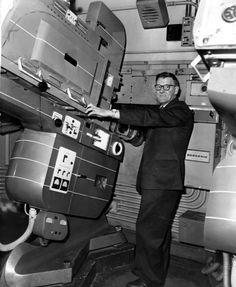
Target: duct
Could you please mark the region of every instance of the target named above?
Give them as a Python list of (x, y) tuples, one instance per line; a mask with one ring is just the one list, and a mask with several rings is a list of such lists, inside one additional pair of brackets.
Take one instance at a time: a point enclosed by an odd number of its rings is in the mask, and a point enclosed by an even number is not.
[[(128, 229), (135, 230), (135, 226), (139, 210), (140, 202), (140, 196), (136, 190), (135, 185), (125, 184), (126, 183), (117, 182), (115, 190), (115, 195), (113, 200), (112, 207), (109, 211), (107, 215), (108, 221), (113, 225), (120, 225)], [(182, 214), (188, 210), (197, 210), (203, 206), (206, 202), (207, 196), (207, 191), (203, 190), (191, 189), (186, 189), (186, 194), (183, 195), (173, 223), (172, 226), (172, 231), (175, 237), (178, 241), (179, 235), (179, 218)]]

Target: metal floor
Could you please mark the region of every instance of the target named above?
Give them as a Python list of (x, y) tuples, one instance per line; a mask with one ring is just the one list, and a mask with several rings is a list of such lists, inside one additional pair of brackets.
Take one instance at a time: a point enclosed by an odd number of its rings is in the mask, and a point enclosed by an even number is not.
[[(223, 285), (212, 285), (213, 283), (208, 276), (201, 274), (202, 264), (189, 260), (177, 257), (172, 256), (171, 261), (170, 267), (165, 287), (210, 287), (215, 286), (219, 287)], [(95, 287), (125, 287), (128, 282), (136, 279), (135, 275), (132, 274), (129, 267), (124, 268), (116, 270), (109, 274), (102, 274), (98, 275), (95, 281), (92, 286)]]

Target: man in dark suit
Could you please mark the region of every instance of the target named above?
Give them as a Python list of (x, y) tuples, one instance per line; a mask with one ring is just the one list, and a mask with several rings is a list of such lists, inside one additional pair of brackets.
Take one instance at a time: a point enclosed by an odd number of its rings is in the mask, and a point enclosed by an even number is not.
[(133, 272), (139, 277), (137, 280), (127, 283), (127, 287), (164, 287), (168, 269), (171, 240), (171, 227), (184, 187), (185, 163), (185, 156), (193, 127), (193, 114), (185, 102), (179, 100), (180, 90), (179, 82), (175, 75), (171, 73), (164, 72), (156, 76), (156, 82), (155, 87), (157, 100), (159, 104), (155, 106), (147, 106), (133, 109), (109, 110), (105, 110), (92, 105), (88, 105), (86, 112), (89, 116), (110, 117), (119, 121), (120, 123), (133, 125), (148, 128), (145, 144), (137, 178), (137, 189), (141, 196), (141, 201), (139, 213), (136, 225), (136, 248), (135, 263)]

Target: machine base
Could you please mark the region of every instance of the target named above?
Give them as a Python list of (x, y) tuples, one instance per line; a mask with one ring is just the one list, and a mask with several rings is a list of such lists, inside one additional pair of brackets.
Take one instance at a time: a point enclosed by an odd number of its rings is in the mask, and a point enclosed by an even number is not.
[[(122, 257), (116, 255), (126, 252), (128, 247), (128, 253), (132, 251), (133, 247), (128, 243), (122, 231), (109, 226), (106, 220), (105, 215), (99, 219), (94, 220), (69, 217), (70, 225), (70, 237), (64, 242), (51, 242), (48, 246), (44, 247), (37, 245), (36, 242), (28, 243), (23, 243), (17, 246), (10, 254), (3, 269), (0, 284), (1, 287), (24, 287), (53, 286), (89, 286), (99, 269), (105, 268), (106, 262), (109, 258), (113, 258), (109, 262), (109, 267), (118, 264), (122, 264)], [(102, 262), (102, 266), (98, 267), (97, 261)], [(129, 261), (129, 257), (123, 261)]]

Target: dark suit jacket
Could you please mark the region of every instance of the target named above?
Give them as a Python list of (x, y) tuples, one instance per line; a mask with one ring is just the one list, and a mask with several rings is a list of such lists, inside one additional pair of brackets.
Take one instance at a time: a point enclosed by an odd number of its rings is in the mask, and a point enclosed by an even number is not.
[(137, 178), (137, 190), (146, 189), (179, 190), (183, 190), (184, 185), (185, 163), (185, 156), (193, 127), (193, 113), (186, 104), (186, 103), (175, 98), (167, 106), (162, 109), (158, 106), (148, 106), (132, 109), (121, 109), (119, 122), (125, 124), (129, 124), (148, 128), (146, 140), (141, 161)]

